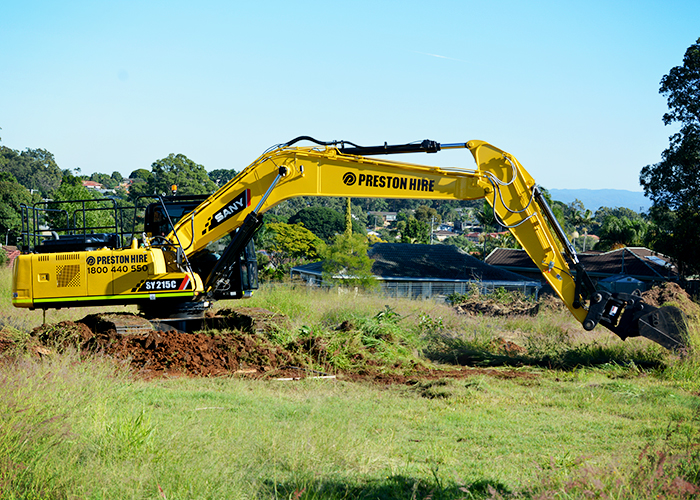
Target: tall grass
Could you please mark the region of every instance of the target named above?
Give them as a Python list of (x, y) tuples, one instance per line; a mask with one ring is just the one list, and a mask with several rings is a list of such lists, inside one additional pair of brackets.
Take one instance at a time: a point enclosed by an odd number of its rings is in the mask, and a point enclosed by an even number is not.
[(491, 366), (540, 366), (549, 368), (572, 369), (582, 366), (616, 365), (643, 368), (662, 368), (676, 359), (660, 346), (640, 337), (623, 342), (602, 326), (589, 333), (565, 311), (546, 311), (534, 317), (514, 317), (490, 318), (457, 314), (453, 308), (444, 303), (388, 298), (377, 295), (358, 295), (349, 300), (347, 295), (301, 287), (277, 287), (259, 293), (247, 303), (287, 315), (292, 319), (290, 328), (277, 334), (276, 338), (286, 343), (303, 342), (310, 337), (323, 340), (327, 346), (325, 362), (340, 370), (354, 369), (353, 358), (362, 364), (371, 359), (387, 367), (393, 365), (403, 370), (410, 365), (421, 364), (426, 359), (445, 364)]
[(689, 391), (700, 394), (700, 324), (694, 322), (690, 324), (689, 333), (689, 337), (690, 348), (679, 356), (675, 357), (670, 360), (666, 369), (659, 373), (661, 377)]
[(0, 364), (0, 498), (65, 498), (74, 485), (75, 479), (71, 473), (81, 465), (82, 457), (73, 453), (72, 448), (76, 441), (81, 441), (88, 423), (84, 418), (87, 411), (106, 394), (114, 393), (118, 385), (125, 382), (124, 377), (115, 376), (118, 370), (112, 363), (95, 359), (82, 364), (75, 353), (67, 353), (61, 357), (48, 358), (41, 361), (24, 357), (10, 361), (6, 359)]

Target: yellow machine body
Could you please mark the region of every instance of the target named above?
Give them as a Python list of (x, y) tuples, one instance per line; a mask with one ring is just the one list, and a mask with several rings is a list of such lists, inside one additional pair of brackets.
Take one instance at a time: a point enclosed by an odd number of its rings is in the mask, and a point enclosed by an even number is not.
[(102, 249), (87, 251), (25, 254), (17, 257), (13, 270), (13, 306), (28, 308), (55, 308), (102, 305), (136, 304), (161, 300), (194, 300), (202, 291), (201, 278), (195, 274), (169, 269), (165, 253), (158, 248), (142, 248), (135, 245), (122, 249)]

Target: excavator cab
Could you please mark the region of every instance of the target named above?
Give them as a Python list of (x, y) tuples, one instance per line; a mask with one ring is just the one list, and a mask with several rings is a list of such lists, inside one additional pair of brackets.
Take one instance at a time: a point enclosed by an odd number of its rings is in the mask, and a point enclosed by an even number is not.
[(148, 237), (161, 236), (166, 236), (173, 230), (173, 226), (184, 216), (191, 212), (208, 197), (206, 195), (190, 195), (186, 196), (164, 196), (159, 198), (159, 201), (148, 204), (145, 209), (143, 230)]

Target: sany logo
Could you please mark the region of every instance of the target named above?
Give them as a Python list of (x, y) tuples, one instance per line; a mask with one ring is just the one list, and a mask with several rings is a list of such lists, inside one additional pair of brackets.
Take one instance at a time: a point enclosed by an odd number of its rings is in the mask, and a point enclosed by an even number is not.
[(251, 204), (250, 189), (246, 189), (226, 204), (224, 208), (215, 213), (211, 221), (209, 229), (210, 230), (224, 222), (233, 216), (239, 213)]

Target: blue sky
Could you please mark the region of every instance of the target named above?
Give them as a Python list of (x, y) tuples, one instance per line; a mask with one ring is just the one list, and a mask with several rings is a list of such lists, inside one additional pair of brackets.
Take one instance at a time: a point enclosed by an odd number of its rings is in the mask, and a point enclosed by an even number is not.
[[(660, 79), (674, 66), (682, 64), (684, 51), (700, 37), (700, 4), (697, 0), (564, 2), (493, 0), (489, 2), (455, 1), (254, 2), (200, 1), (20, 1), (0, 5), (0, 135), (3, 145), (14, 149), (45, 148), (53, 153), (61, 169), (78, 169), (84, 174), (118, 171), (126, 175), (172, 153), (182, 153), (208, 170), (245, 167), (270, 146), (306, 134), (322, 140), (342, 139), (365, 145), (408, 142), (429, 138), (446, 144), (481, 138), (515, 155), (544, 188), (641, 189), (638, 181), (640, 168), (658, 161), (675, 129), (662, 123), (667, 101), (658, 92)], [(465, 150), (404, 160), (474, 167), (472, 158)]]

